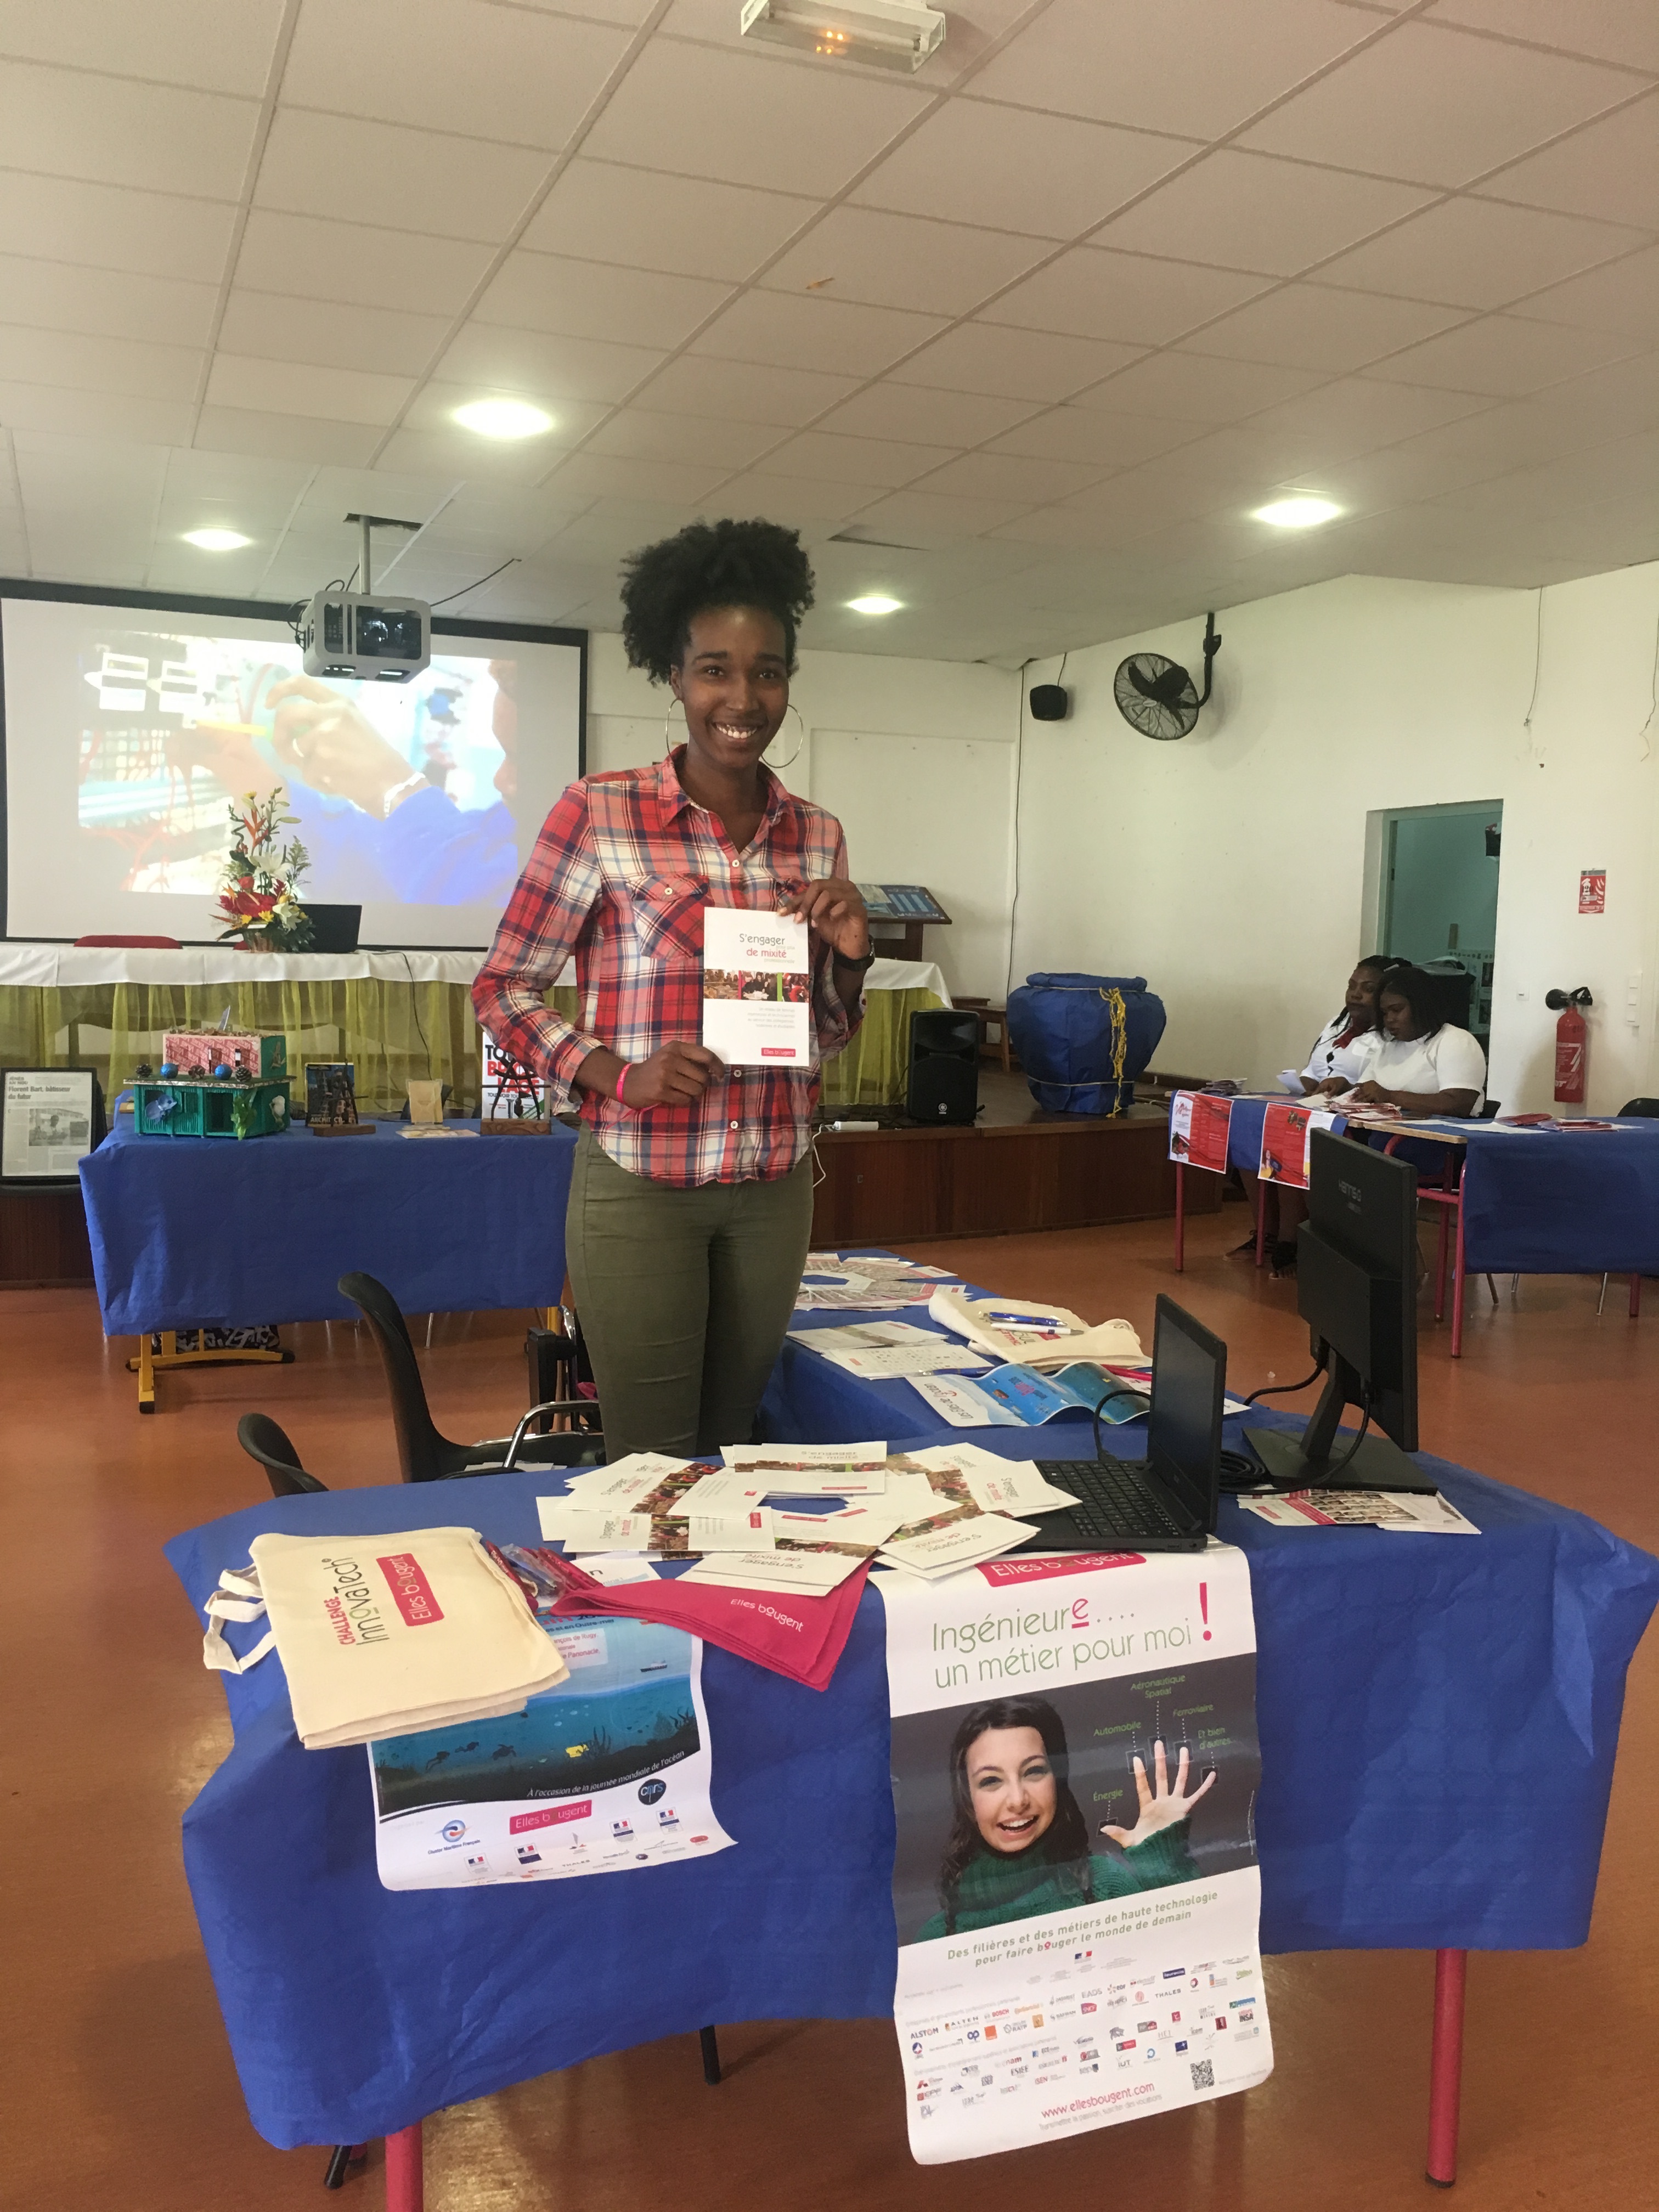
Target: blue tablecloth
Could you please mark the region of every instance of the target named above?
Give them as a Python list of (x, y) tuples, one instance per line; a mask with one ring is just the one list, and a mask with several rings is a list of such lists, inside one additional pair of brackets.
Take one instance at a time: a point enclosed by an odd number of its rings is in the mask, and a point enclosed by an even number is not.
[[(1659, 1273), (1659, 1121), (1631, 1117), (1613, 1131), (1518, 1130), (1478, 1121), (1437, 1120), (1426, 1126), (1457, 1132), (1467, 1142), (1463, 1205), (1467, 1269), (1471, 1273)], [(1259, 1166), (1266, 1098), (1243, 1096), (1234, 1101), (1229, 1127), (1229, 1165), (1255, 1173)], [(1447, 1148), (1407, 1136), (1398, 1152), (1419, 1170), (1420, 1180), (1438, 1183)]]
[(564, 1277), (564, 1221), (575, 1138), (559, 1124), (544, 1136), (404, 1139), (398, 1122), (382, 1123), (371, 1137), (319, 1138), (302, 1129), (259, 1139), (137, 1139), (125, 1120), (79, 1169), (105, 1334), (352, 1317), (356, 1310), (335, 1288), (341, 1273), (362, 1269), (386, 1283), (406, 1313), (544, 1306), (557, 1302)]
[[(236, 1745), (185, 1816), (185, 1861), (209, 1959), (254, 2124), (276, 2146), (371, 2138), (516, 2081), (712, 2021), (879, 2015), (890, 2007), (896, 1946), (889, 1892), (893, 1847), (883, 1613), (868, 1590), (833, 1683), (817, 1694), (709, 1647), (704, 1670), (717, 1813), (738, 1847), (710, 1860), (550, 1886), (390, 1893), (376, 1880), (368, 1768), (362, 1750), (303, 1751), (276, 1658), (226, 1683)], [(1480, 1540), (1390, 1535), (1366, 1529), (1275, 1532), (1226, 1504), (1221, 1533), (1248, 1553), (1258, 1620), (1263, 1948), (1551, 1948), (1582, 1942), (1587, 1931), (1628, 1660), (1659, 1594), (1659, 1564), (1578, 1516), (1449, 1468), (1445, 1490), (1486, 1531)], [(473, 1526), (495, 1540), (533, 1540), (545, 1474), (272, 1501), (175, 1539), (167, 1555), (197, 1603), (262, 1529), (380, 1534), (441, 1522)], [(1026, 1434), (1000, 1431), (975, 1439), (1015, 1455), (1030, 1449)], [(1087, 1449), (1075, 1428), (1044, 1446)]]

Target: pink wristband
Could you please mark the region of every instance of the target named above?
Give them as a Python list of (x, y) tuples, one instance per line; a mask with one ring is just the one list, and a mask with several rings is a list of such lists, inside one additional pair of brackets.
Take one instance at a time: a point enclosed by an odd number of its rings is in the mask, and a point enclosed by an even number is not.
[(623, 1064), (620, 1071), (614, 1087), (613, 1096), (616, 1102), (626, 1110), (635, 1111), (640, 1110), (629, 1106), (623, 1095), (623, 1087), (627, 1073), (639, 1063), (628, 1062)]

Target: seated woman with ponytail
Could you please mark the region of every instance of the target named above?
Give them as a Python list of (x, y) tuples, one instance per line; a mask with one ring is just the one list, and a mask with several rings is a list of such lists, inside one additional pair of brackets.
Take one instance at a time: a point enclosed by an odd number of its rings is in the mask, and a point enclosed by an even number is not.
[(1139, 1813), (1133, 1830), (1109, 1825), (1101, 1832), (1121, 1848), (1121, 1857), (1094, 1853), (1082, 1813), (1069, 1785), (1067, 1746), (1062, 1722), (1053, 1706), (1041, 1698), (994, 1700), (970, 1711), (955, 1734), (949, 1759), (954, 1823), (939, 1876), (942, 1910), (919, 1928), (915, 1940), (926, 1941), (1197, 1879), (1200, 1871), (1187, 1850), (1187, 1826), (1194, 1808), (1215, 1781), (1213, 1771), (1188, 1795), (1188, 1753), (1182, 1747), (1171, 1784), (1164, 1743), (1155, 1744), (1152, 1784), (1139, 1755), (1133, 1760)]

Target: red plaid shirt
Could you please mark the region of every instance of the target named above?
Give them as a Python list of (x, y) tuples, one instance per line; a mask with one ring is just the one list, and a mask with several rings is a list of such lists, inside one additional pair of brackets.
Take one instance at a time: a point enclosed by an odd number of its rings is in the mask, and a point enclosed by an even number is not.
[[(717, 817), (689, 799), (667, 759), (647, 768), (588, 777), (569, 785), (545, 823), (472, 989), (477, 1018), (490, 1039), (550, 1079), (555, 1107), (568, 1106), (578, 1068), (601, 1045), (635, 1063), (668, 1041), (701, 1040), (703, 904), (775, 911), (779, 892), (848, 872), (845, 838), (836, 820), (766, 775), (767, 810), (750, 844), (738, 854)], [(795, 1071), (732, 1066), (691, 1105), (634, 1111), (592, 1091), (577, 1093), (582, 1115), (605, 1151), (625, 1170), (675, 1187), (781, 1177), (807, 1150), (822, 1059), (842, 1049), (855, 1027), (836, 991), (828, 947), (815, 940), (812, 972), (813, 1049), (811, 1067)], [(574, 951), (580, 996), (580, 1024), (547, 1007), (544, 997)]]

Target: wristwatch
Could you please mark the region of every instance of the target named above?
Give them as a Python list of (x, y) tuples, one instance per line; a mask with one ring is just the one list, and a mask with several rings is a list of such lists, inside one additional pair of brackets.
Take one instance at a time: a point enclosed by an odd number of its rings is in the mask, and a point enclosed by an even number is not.
[(869, 952), (859, 958), (851, 958), (837, 951), (833, 955), (834, 964), (838, 967), (861, 972), (866, 970), (878, 957), (873, 945)]

